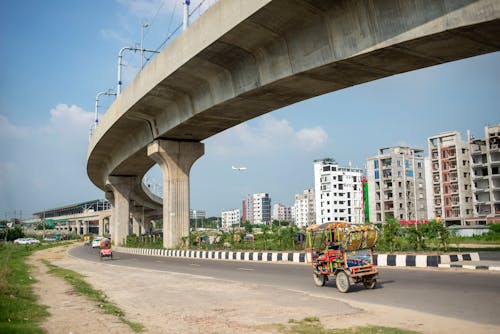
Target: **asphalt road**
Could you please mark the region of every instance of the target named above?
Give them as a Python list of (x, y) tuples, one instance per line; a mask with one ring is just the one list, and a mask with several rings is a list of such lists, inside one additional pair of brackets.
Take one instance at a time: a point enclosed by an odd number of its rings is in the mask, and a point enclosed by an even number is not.
[[(409, 269), (379, 268), (378, 288), (366, 291), (361, 284), (351, 288), (350, 293), (342, 294), (336, 290), (334, 282), (330, 282), (324, 287), (318, 288), (313, 285), (311, 268), (307, 265), (240, 262), (146, 256), (134, 255), (114, 252), (113, 260), (104, 259), (103, 262), (116, 265), (212, 277), (213, 278), (273, 286), (294, 290), (317, 293), (319, 288), (326, 295), (343, 299), (405, 308), (438, 315), (493, 325), (500, 325), (500, 277), (499, 273), (475, 271), (473, 272), (437, 269)], [(72, 248), (69, 255), (99, 263), (98, 251), (87, 246)]]

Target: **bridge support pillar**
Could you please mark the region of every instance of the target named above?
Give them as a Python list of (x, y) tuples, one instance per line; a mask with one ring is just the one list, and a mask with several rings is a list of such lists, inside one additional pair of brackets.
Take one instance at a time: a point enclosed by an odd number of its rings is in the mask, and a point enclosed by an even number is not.
[(99, 217), (98, 226), (98, 235), (103, 236), (104, 234), (104, 223), (106, 218), (102, 217)]
[(196, 160), (204, 154), (204, 144), (199, 142), (187, 142), (171, 140), (157, 140), (148, 145), (148, 156), (158, 163), (162, 171), (163, 179), (163, 247), (171, 249), (182, 245), (182, 239), (189, 236), (189, 175), (191, 167)]
[(76, 220), (76, 232), (77, 236), (80, 236), (81, 234), (81, 220)]
[(121, 246), (125, 244), (126, 238), (129, 233), (130, 215), (130, 195), (137, 182), (137, 177), (121, 176), (108, 176), (107, 184), (113, 191), (112, 211), (111, 234), (111, 239), (114, 245)]
[(140, 236), (141, 234), (141, 225), (143, 222), (141, 221), (142, 215), (142, 213), (140, 209), (139, 211), (139, 207), (134, 207), (134, 211), (132, 217), (132, 233), (136, 235), (136, 236)]

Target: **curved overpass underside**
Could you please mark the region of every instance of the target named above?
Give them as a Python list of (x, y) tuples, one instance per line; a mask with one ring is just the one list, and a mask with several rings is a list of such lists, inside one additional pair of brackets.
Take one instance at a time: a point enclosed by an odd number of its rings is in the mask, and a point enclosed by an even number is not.
[[(146, 172), (158, 161), (161, 167), (165, 147), (160, 143), (191, 143), (196, 146), (185, 149), (198, 151), (182, 170), (189, 175), (189, 167), (204, 150), (194, 144), (243, 122), (282, 107), (310, 98), (366, 82), (409, 71), (500, 50), (500, 3), (496, 0), (413, 0), (360, 1), (344, 0), (256, 0), (250, 1), (220, 0), (174, 41), (145, 68), (117, 99), (104, 116), (91, 139), (88, 154), (87, 172), (93, 184), (106, 191), (112, 191), (116, 202), (117, 192), (139, 205), (160, 211), (161, 203), (145, 191), (140, 181)], [(110, 178), (128, 178), (128, 188), (119, 191)], [(163, 215), (174, 216), (177, 209), (163, 205)], [(178, 155), (172, 164), (178, 164), (184, 149), (176, 148)], [(163, 204), (168, 204), (176, 194), (164, 195)], [(162, 168), (165, 176), (169, 168)]]

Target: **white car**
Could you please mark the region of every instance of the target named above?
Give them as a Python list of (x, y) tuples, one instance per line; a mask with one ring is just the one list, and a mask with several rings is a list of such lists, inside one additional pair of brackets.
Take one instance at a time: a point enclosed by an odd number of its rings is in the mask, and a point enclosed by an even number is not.
[(28, 245), (35, 244), (39, 244), (40, 242), (40, 241), (34, 238), (19, 238), (13, 241), (15, 242), (13, 243), (17, 244)]
[(40, 241), (38, 239), (32, 238), (25, 238), (27, 239), (29, 244), (40, 244)]
[(105, 238), (101, 237), (97, 237), (93, 239), (91, 243), (91, 247), (94, 248), (99, 248), (100, 246), (100, 242)]

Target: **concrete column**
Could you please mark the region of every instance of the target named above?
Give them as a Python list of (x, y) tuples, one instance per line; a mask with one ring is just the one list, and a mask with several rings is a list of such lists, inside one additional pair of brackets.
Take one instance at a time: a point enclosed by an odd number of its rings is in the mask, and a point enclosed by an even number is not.
[(115, 199), (113, 191), (106, 191), (105, 194), (105, 198), (107, 199), (111, 206), (111, 215), (107, 220), (107, 224), (108, 224), (106, 232), (112, 236), (116, 233), (113, 230), (115, 224), (113, 224), (114, 210), (115, 203)]
[(170, 140), (157, 140), (148, 145), (148, 155), (159, 164), (163, 175), (163, 246), (166, 248), (174, 248), (182, 245), (182, 237), (189, 237), (189, 174), (192, 164), (200, 157), (204, 154), (204, 144), (197, 142), (186, 142)]
[(134, 207), (134, 211), (132, 217), (132, 233), (136, 235), (136, 236), (140, 236), (141, 233), (140, 228), (141, 221), (142, 217), (142, 207)]
[(121, 246), (125, 244), (126, 237), (129, 233), (130, 213), (130, 195), (133, 189), (137, 184), (137, 177), (121, 176), (108, 176), (107, 184), (113, 191), (114, 202), (112, 208), (112, 218), (111, 239), (114, 245)]
[(83, 234), (88, 234), (89, 232), (89, 223), (88, 221), (84, 221), (83, 224)]
[(110, 234), (110, 230), (111, 226), (110, 228), (111, 217), (107, 217), (106, 219), (105, 217), (103, 235), (106, 234)]
[(80, 236), (81, 234), (81, 220), (76, 220), (76, 232), (77, 236)]
[(98, 235), (102, 236), (104, 235), (104, 231), (105, 219), (107, 218), (103, 217), (99, 217), (98, 234)]

